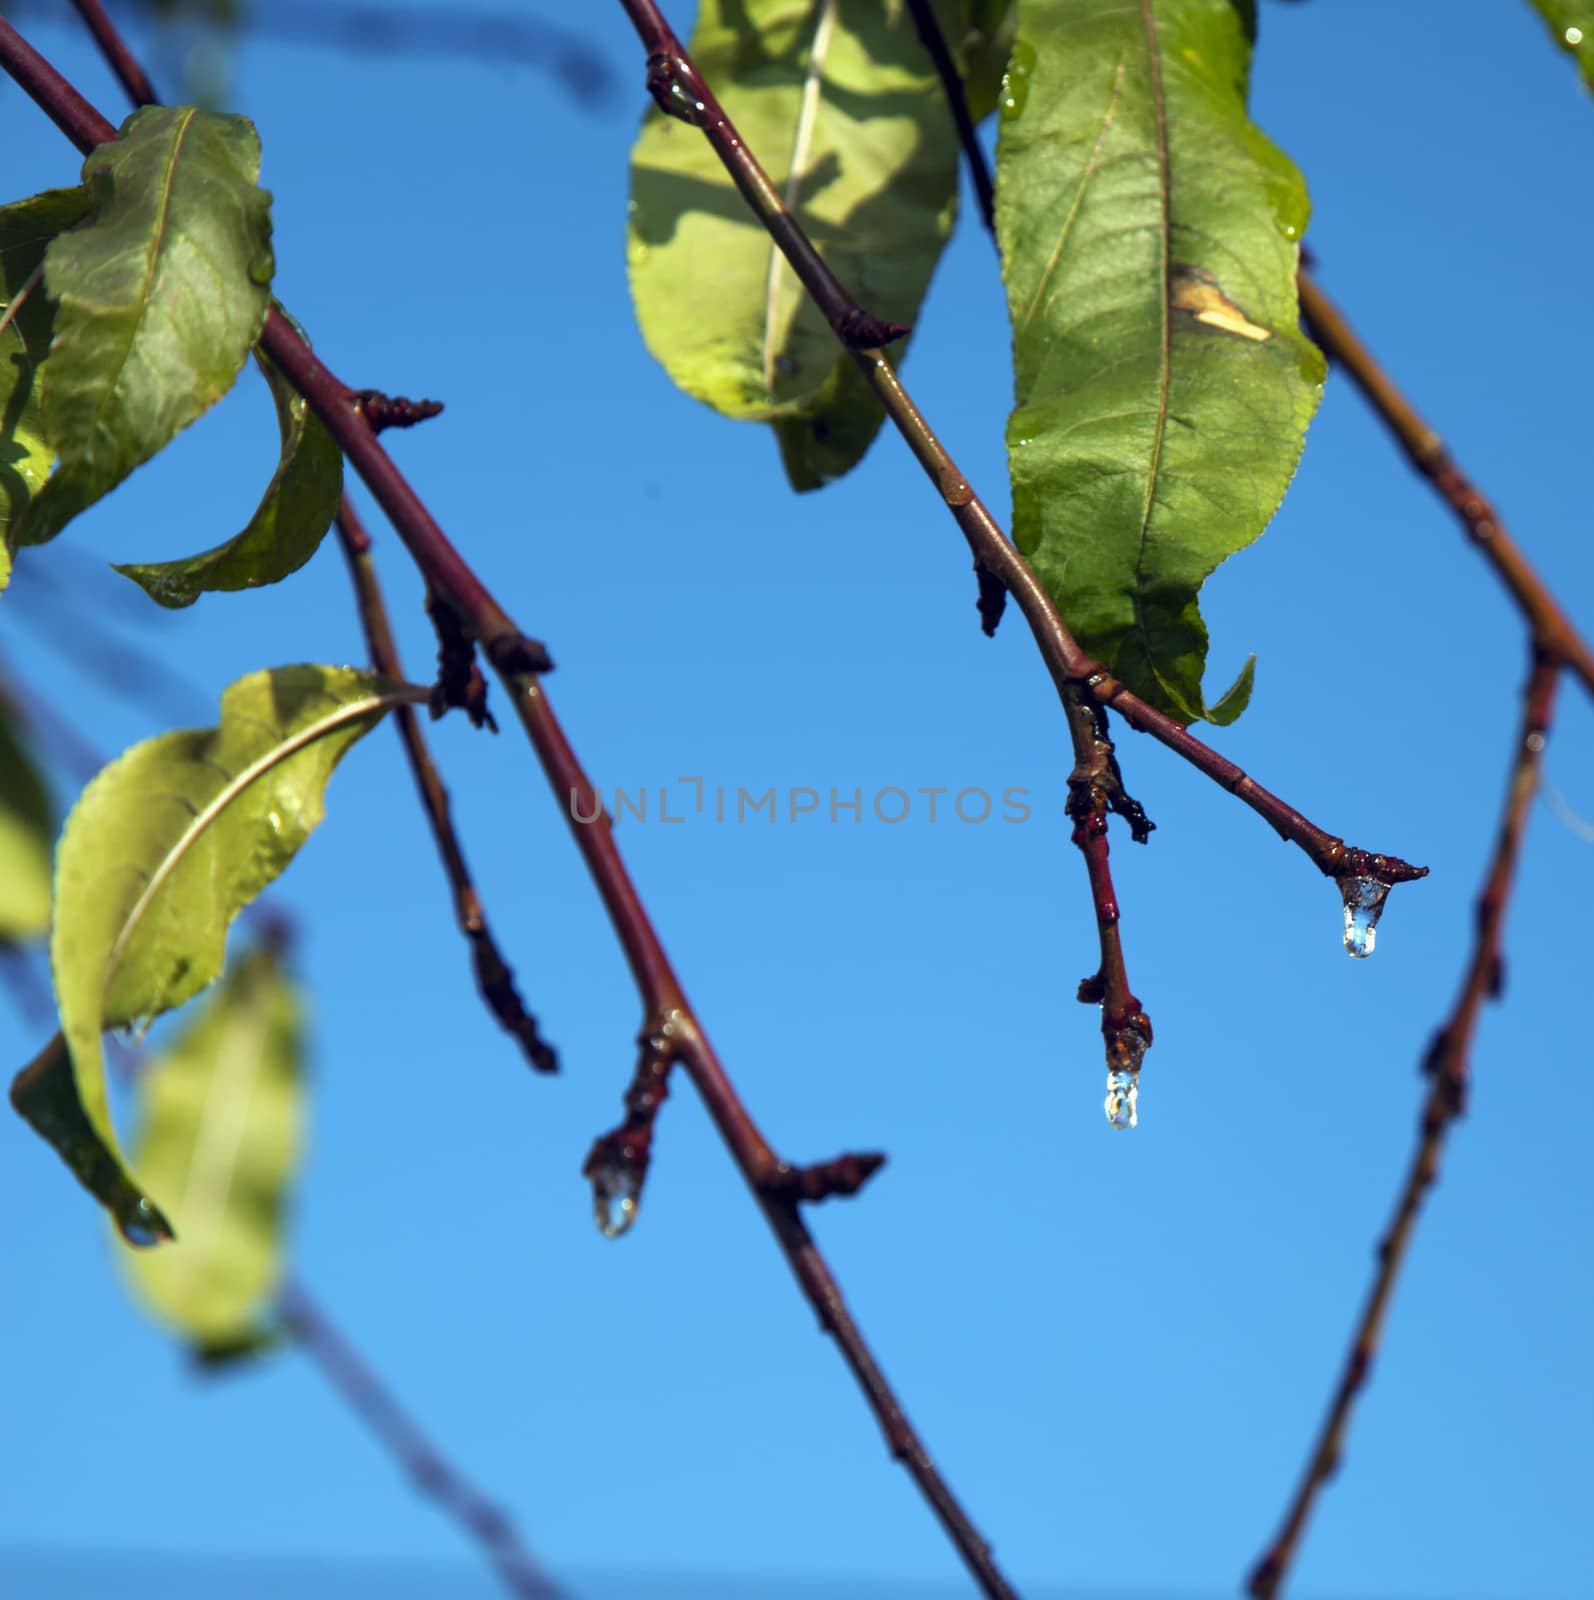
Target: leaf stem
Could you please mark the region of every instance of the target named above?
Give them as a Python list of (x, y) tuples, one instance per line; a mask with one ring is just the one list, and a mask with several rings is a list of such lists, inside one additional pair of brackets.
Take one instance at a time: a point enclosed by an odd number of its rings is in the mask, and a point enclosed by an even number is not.
[[(393, 718), (452, 893), (457, 926), (469, 945), (477, 987), (486, 1006), (504, 1030), (516, 1038), (533, 1069), (547, 1074), (558, 1070), (555, 1052), (540, 1034), (536, 1017), (527, 1009), (489, 925), (453, 822), (448, 793), (432, 756), (414, 705), (397, 706)], [(370, 550), (371, 539), (349, 496), (345, 495), (335, 523), (347, 562), (372, 666), (379, 675), (401, 682), (405, 676)]]
[(1415, 1153), (1388, 1226), (1377, 1247), (1377, 1267), (1317, 1441), (1277, 1535), (1251, 1574), (1248, 1591), (1257, 1600), (1271, 1600), (1280, 1592), (1318, 1494), (1339, 1464), (1352, 1408), (1376, 1354), (1395, 1283), (1409, 1249), (1422, 1200), (1436, 1178), (1448, 1131), (1465, 1110), (1472, 1039), (1483, 1002), (1501, 995), (1503, 929), (1530, 806), (1540, 780), (1541, 763), (1552, 716), (1561, 663), (1549, 652), (1537, 647), (1527, 686), (1496, 846), (1477, 903), (1476, 937), (1455, 1005), (1433, 1037), (1421, 1067), (1430, 1084), (1422, 1106)]
[(985, 227), (994, 236), (994, 186), (989, 165), (979, 144), (975, 125), (969, 110), (963, 79), (934, 11), (931, 0), (907, 0), (907, 7), (926, 51), (941, 81), (946, 100), (967, 165)]

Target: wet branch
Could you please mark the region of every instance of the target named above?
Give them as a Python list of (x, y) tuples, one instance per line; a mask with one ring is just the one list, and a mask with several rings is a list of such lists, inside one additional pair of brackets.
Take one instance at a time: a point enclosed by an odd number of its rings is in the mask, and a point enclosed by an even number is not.
[(1130, 819), (1134, 839), (1145, 843), (1154, 825), (1124, 792), (1103, 710), (1076, 686), (1064, 701), (1077, 761), (1068, 782), (1067, 813), (1073, 822), (1072, 841), (1084, 856), (1099, 939), (1100, 960), (1097, 972), (1080, 983), (1077, 997), (1082, 1004), (1099, 1004), (1109, 1082), (1106, 1109), (1110, 1123), (1121, 1130), (1134, 1126), (1138, 1073), (1153, 1038), (1150, 1020), (1129, 985), (1120, 931), (1120, 911), (1109, 865), (1108, 812), (1132, 807), (1139, 820)]
[(648, 54), (647, 87), (661, 110), (700, 129), (744, 198), (857, 365), (962, 530), (982, 577), (982, 601), (993, 583), (1002, 585), (1021, 608), (1060, 696), (1066, 702), (1071, 686), (1080, 685), (1099, 704), (1117, 711), (1136, 730), (1151, 735), (1263, 817), (1281, 836), (1298, 846), (1322, 872), (1343, 884), (1359, 876), (1392, 886), (1427, 874), (1397, 857), (1358, 850), (1320, 828), (1194, 736), (1183, 725), (1144, 702), (1083, 651), (1032, 569), (973, 490), (910, 397), (880, 344), (859, 344), (860, 327), (889, 332), (855, 302), (821, 257), (718, 102), (654, 0), (620, 0)]
[[(262, 332), (262, 346), (332, 434), (392, 523), (432, 592), (449, 606), (496, 670), (560, 801), (566, 803), (572, 831), (635, 977), (648, 1027), (669, 1026), (675, 1060), (693, 1081), (823, 1329), (833, 1337), (877, 1418), (892, 1456), (903, 1462), (989, 1600), (1013, 1600), (1015, 1593), (1000, 1573), (984, 1540), (936, 1468), (855, 1322), (801, 1212), (805, 1202), (855, 1190), (879, 1158), (845, 1157), (813, 1167), (795, 1167), (777, 1157), (735, 1092), (686, 998), (613, 840), (609, 820), (550, 707), (539, 678), (551, 665), (541, 644), (521, 633), (451, 543), (379, 442), (360, 409), (360, 392), (343, 385), (305, 345), (285, 317), (273, 309)], [(0, 64), (85, 153), (116, 136), (111, 124), (0, 18)]]
[(409, 1476), (416, 1487), (481, 1544), (508, 1591), (522, 1600), (556, 1600), (561, 1592), (537, 1567), (507, 1515), (447, 1460), (370, 1369), (303, 1286), (289, 1280), (276, 1298), (279, 1317), (300, 1348), (319, 1368)]
[[(492, 933), (452, 821), (449, 797), (430, 751), (415, 708), (407, 705), (395, 709), (395, 723), (452, 892), (457, 925), (470, 947), (474, 974), (482, 999), (502, 1028), (516, 1038), (533, 1069), (547, 1074), (558, 1070), (555, 1052), (540, 1034), (536, 1017), (528, 1011), (516, 987), (515, 978)], [(345, 496), (335, 524), (349, 569), (373, 669), (390, 680), (406, 681), (370, 552), (371, 539), (349, 497)]]
[(1377, 1268), (1316, 1444), (1278, 1534), (1251, 1575), (1248, 1592), (1258, 1600), (1271, 1600), (1279, 1593), (1318, 1494), (1340, 1462), (1351, 1411), (1376, 1354), (1393, 1289), (1408, 1250), (1422, 1200), (1436, 1179), (1448, 1130), (1465, 1111), (1472, 1039), (1484, 1001), (1498, 998), (1502, 989), (1502, 934), (1531, 802), (1536, 791), (1559, 677), (1559, 660), (1538, 648), (1526, 689), (1500, 832), (1476, 908), (1476, 938), (1456, 1003), (1434, 1036), (1421, 1067), (1430, 1084), (1422, 1107), (1416, 1151), (1389, 1225), (1377, 1248)]

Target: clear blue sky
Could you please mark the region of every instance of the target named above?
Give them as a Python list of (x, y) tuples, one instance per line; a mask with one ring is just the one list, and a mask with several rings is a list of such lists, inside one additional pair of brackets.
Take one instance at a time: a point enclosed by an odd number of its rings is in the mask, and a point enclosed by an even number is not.
[[(1128, 778), (1160, 826), (1148, 849), (1114, 842), (1131, 976), (1157, 1024), (1133, 1135), (1106, 1129), (1097, 1020), (1072, 995), (1095, 961), (1082, 872), (1063, 820), (1066, 732), (1024, 627), (980, 637), (964, 545), (894, 438), (819, 498), (789, 496), (765, 431), (721, 420), (671, 389), (634, 330), (622, 268), (627, 150), (643, 105), (639, 50), (616, 5), (543, 3), (619, 64), (622, 88), (599, 114), (579, 112), (541, 76), (492, 64), (370, 60), (251, 44), (234, 99), (259, 124), (275, 206), (280, 294), (346, 380), (446, 400), (444, 418), (389, 442), (452, 535), (560, 665), (549, 692), (600, 783), (1030, 788), (1029, 825), (625, 825), (625, 850), (701, 1013), (758, 1119), (793, 1159), (881, 1145), (892, 1162), (863, 1198), (812, 1219), (862, 1322), (940, 1461), (1021, 1586), (1153, 1597), (1230, 1593), (1272, 1529), (1316, 1423), (1412, 1140), (1422, 1048), (1455, 989), (1498, 808), (1525, 658), (1512, 608), (1342, 380), (1332, 379), (1293, 492), (1269, 533), (1210, 583), (1214, 682), (1259, 653), (1256, 699), (1219, 746), (1335, 833), (1429, 863), (1433, 877), (1394, 895), (1371, 962), (1344, 957), (1335, 888), (1242, 808), (1145, 739), (1124, 738)], [(478, 1008), (396, 741), (379, 732), (338, 773), (325, 826), (284, 881), (317, 1014), (314, 1146), (297, 1211), (297, 1268), (436, 1438), (508, 1507), (553, 1569), (893, 1582), (879, 1593), (964, 1592), (954, 1558), (877, 1434), (684, 1082), (667, 1106), (641, 1223), (618, 1245), (597, 1237), (579, 1167), (592, 1136), (616, 1119), (639, 1016), (622, 962), (528, 750), (448, 720), (435, 734), (490, 909), (566, 1068), (535, 1080)], [(1456, 1133), (1348, 1451), (1305, 1545), (1299, 1592), (1348, 1598), (1594, 1596), (1590, 1278), (1594, 849), (1539, 807), (1510, 927), (1507, 1003), (1484, 1017), (1471, 1118)], [(1321, 276), (1492, 495), (1574, 615), (1594, 628), (1587, 477), (1594, 108), (1527, 5), (1506, 0), (1323, 0), (1263, 7), (1255, 110), (1311, 181)], [(19, 1575), (21, 1548), (280, 1556), (328, 1573), (364, 1559), (458, 1570), (461, 1595), (489, 1592), (454, 1527), (417, 1499), (307, 1363), (291, 1355), (230, 1381), (198, 1382), (112, 1278), (101, 1220), (52, 1156), (6, 1115), (0, 1157), (10, 1212), (0, 1303), (0, 1588), (28, 1599), (109, 1591)], [(271, 469), (274, 429), (254, 379), (43, 557), (181, 666), (188, 701), (129, 707), (71, 668), (71, 624), (0, 604), (0, 646), (107, 751), (208, 713), (224, 683), (256, 666), (362, 655), (341, 564), (330, 546), (291, 585), (161, 614), (95, 562), (187, 554), (238, 527)], [(935, 280), (905, 376), (992, 507), (1005, 508), (1006, 326), (990, 244), (967, 217)], [(76, 179), (78, 158), (16, 90), (0, 87), (7, 198)], [(1556, 789), (1594, 815), (1590, 704), (1568, 686), (1547, 761)], [(413, 672), (429, 655), (417, 586), (392, 536), (375, 526)], [(57, 26), (36, 40), (114, 119), (122, 104), (86, 45)], [(0, 1060), (21, 1064), (42, 1027), (3, 1015)], [(151, 1567), (126, 1569), (123, 1600), (178, 1592)], [(350, 1592), (306, 1577), (301, 1600)]]

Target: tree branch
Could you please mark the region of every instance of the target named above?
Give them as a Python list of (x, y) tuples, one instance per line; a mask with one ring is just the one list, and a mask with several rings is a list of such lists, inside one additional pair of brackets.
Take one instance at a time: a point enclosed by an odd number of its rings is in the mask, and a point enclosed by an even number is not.
[(508, 1591), (522, 1600), (558, 1600), (561, 1591), (539, 1570), (508, 1517), (444, 1457), (340, 1333), (306, 1288), (290, 1279), (276, 1298), (279, 1317), (296, 1341), (409, 1476), (418, 1490), (431, 1499), (484, 1549)]
[(1421, 1068), (1430, 1081), (1420, 1118), (1416, 1152), (1388, 1227), (1377, 1248), (1378, 1264), (1337, 1385), (1308, 1464), (1277, 1535), (1249, 1578), (1249, 1592), (1257, 1600), (1271, 1600), (1279, 1593), (1318, 1493), (1339, 1465), (1353, 1404), (1366, 1379), (1376, 1352), (1395, 1283), (1407, 1253), (1422, 1200), (1436, 1178), (1448, 1130), (1465, 1111), (1471, 1043), (1483, 1002), (1501, 995), (1503, 928), (1531, 803), (1536, 790), (1559, 677), (1559, 661), (1539, 648), (1526, 689), (1503, 817), (1493, 857), (1478, 900), (1476, 937), (1457, 1001), (1432, 1040)]
[[(503, 1029), (515, 1037), (535, 1071), (550, 1073), (558, 1070), (555, 1052), (540, 1034), (536, 1017), (527, 1010), (516, 986), (514, 975), (491, 932), (451, 817), (449, 797), (428, 746), (415, 708), (405, 705), (395, 709), (395, 723), (452, 892), (457, 926), (470, 946), (475, 979), (484, 1003)], [(371, 539), (350, 498), (345, 496), (335, 524), (349, 569), (373, 669), (393, 681), (406, 680), (370, 552)]]
[(930, 0), (907, 0), (908, 9), (920, 38), (942, 83), (947, 105), (962, 147), (985, 227), (994, 234), (994, 187), (990, 169), (978, 140), (975, 125), (969, 110), (962, 76), (936, 17)]
[[(740, 1101), (683, 992), (612, 839), (611, 825), (547, 701), (539, 676), (551, 666), (541, 646), (520, 632), (448, 540), (360, 415), (359, 395), (332, 374), (275, 309), (268, 316), (261, 343), (343, 449), (391, 521), (429, 586), (451, 606), (499, 675), (558, 797), (568, 797), (571, 827), (634, 974), (649, 1026), (669, 1025), (677, 1059), (691, 1077), (823, 1328), (835, 1339), (876, 1417), (893, 1457), (903, 1462), (989, 1600), (1016, 1600), (985, 1542), (942, 1477), (873, 1356), (801, 1214), (804, 1172), (836, 1172), (841, 1162), (807, 1170), (780, 1161)], [(0, 64), (84, 152), (116, 136), (110, 124), (1, 18)]]
[(1300, 847), (1323, 873), (1343, 883), (1359, 876), (1388, 884), (1410, 881), (1427, 873), (1396, 857), (1359, 850), (1321, 829), (1194, 736), (1183, 725), (1143, 702), (1080, 648), (1039, 579), (973, 490), (903, 387), (888, 357), (879, 346), (857, 348), (854, 331), (868, 316), (829, 269), (718, 102), (654, 0), (620, 0), (648, 54), (647, 84), (661, 110), (700, 129), (748, 204), (853, 359), (956, 520), (982, 573), (1004, 586), (1022, 610), (1060, 696), (1065, 700), (1071, 685), (1080, 684), (1097, 703), (1115, 709), (1134, 729), (1151, 735), (1265, 818), (1283, 837)]
[(1305, 270), (1299, 275), (1300, 305), (1305, 326), (1330, 360), (1345, 370), (1388, 427), (1415, 469), (1432, 484), (1460, 521), (1466, 535), (1483, 554), (1514, 599), (1542, 649), (1576, 675), (1589, 693), (1594, 694), (1594, 654), (1506, 529), (1492, 505), (1453, 460), (1440, 437), (1418, 413), (1363, 344), (1342, 313)]

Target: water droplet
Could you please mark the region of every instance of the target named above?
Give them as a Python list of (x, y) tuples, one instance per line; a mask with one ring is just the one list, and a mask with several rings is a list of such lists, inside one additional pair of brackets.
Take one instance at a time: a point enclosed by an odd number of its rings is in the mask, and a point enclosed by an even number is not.
[(1391, 886), (1375, 877), (1353, 876), (1339, 880), (1344, 906), (1344, 942), (1347, 952), (1354, 958), (1366, 958), (1374, 952), (1376, 941), (1376, 928)]
[(172, 1239), (175, 1235), (164, 1215), (150, 1201), (141, 1198), (129, 1212), (116, 1214), (115, 1221), (121, 1235), (130, 1246), (141, 1249), (151, 1248)]
[(1107, 1089), (1104, 1107), (1109, 1126), (1118, 1131), (1127, 1131), (1137, 1126), (1138, 1075), (1127, 1071), (1110, 1071), (1107, 1076)]
[(1036, 58), (1034, 47), (1021, 40), (1015, 47), (1002, 81), (999, 99), (1000, 114), (1004, 120), (1011, 120), (1020, 115), (1024, 108), (1029, 90), (1029, 82)]
[(640, 1176), (632, 1166), (606, 1165), (591, 1172), (595, 1216), (599, 1230), (605, 1238), (613, 1239), (621, 1236), (632, 1226), (638, 1213), (640, 1194)]
[(247, 271), (251, 281), (262, 286), (269, 285), (273, 278), (275, 267), (274, 256), (269, 252), (264, 252), (250, 260)]
[(1576, 26), (1570, 26), (1565, 29), (1563, 36), (1565, 45), (1569, 48), (1575, 50), (1583, 41), (1584, 37), (1583, 30)]

